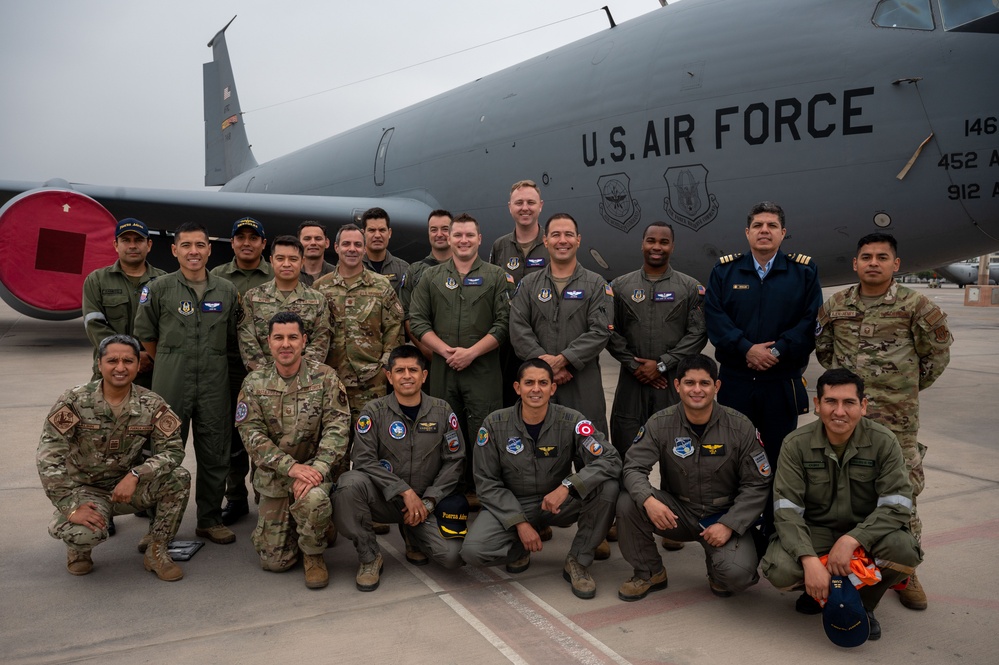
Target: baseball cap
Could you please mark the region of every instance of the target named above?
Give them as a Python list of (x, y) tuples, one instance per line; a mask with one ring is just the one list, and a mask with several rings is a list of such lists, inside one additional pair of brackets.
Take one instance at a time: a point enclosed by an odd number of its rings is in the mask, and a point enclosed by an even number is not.
[(116, 238), (127, 232), (134, 232), (145, 238), (149, 238), (149, 232), (147, 226), (141, 221), (134, 218), (124, 218), (117, 223), (115, 234)]
[(849, 648), (859, 646), (868, 640), (870, 633), (870, 622), (857, 589), (848, 577), (840, 576), (832, 576), (830, 584), (829, 596), (823, 609), (823, 626), (827, 636), (837, 646)]
[(236, 221), (233, 226), (231, 235), (236, 236), (242, 229), (249, 229), (253, 231), (262, 238), (266, 237), (263, 225), (258, 221), (249, 217), (245, 217)]
[(441, 536), (446, 539), (464, 538), (467, 533), (467, 525), (469, 506), (467, 499), (461, 494), (456, 494), (447, 497), (438, 502), (435, 508), (435, 515)]

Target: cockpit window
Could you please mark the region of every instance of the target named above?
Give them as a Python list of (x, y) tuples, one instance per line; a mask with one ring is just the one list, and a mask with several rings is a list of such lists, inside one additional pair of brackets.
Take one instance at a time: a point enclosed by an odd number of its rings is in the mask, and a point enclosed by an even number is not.
[[(934, 23), (930, 6), (930, 0), (880, 0), (874, 12), (873, 23), (879, 27), (888, 28), (900, 28), (922, 30), (934, 30)], [(960, 4), (962, 0), (954, 0)], [(948, 0), (941, 0), (942, 4)]]
[[(999, 0), (939, 0), (940, 8), (943, 24), (945, 30), (952, 30), (976, 20), (987, 16), (999, 14)], [(995, 21), (992, 21), (993, 29), (988, 31), (994, 32)]]

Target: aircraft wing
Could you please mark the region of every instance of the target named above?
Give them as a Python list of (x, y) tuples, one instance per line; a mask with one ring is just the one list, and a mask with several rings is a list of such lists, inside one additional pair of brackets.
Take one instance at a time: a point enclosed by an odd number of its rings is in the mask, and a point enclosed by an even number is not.
[[(233, 222), (244, 215), (260, 219), (271, 238), (285, 234), (297, 235), (297, 227), (303, 220), (318, 220), (333, 231), (342, 224), (357, 221), (363, 211), (378, 205), (390, 213), (395, 231), (393, 246), (401, 251), (408, 245), (425, 244), (426, 220), (433, 206), (413, 198), (376, 198), (196, 191), (121, 187), (81, 184), (54, 180), (45, 182), (0, 181), (0, 279), (0, 296), (17, 311), (38, 318), (64, 320), (81, 316), (82, 285), (86, 275), (117, 260), (112, 244), (116, 219), (135, 217), (145, 222), (154, 235), (167, 236), (181, 223), (191, 221), (203, 224), (214, 238), (229, 238)], [(176, 266), (164, 262), (160, 267), (169, 270)]]

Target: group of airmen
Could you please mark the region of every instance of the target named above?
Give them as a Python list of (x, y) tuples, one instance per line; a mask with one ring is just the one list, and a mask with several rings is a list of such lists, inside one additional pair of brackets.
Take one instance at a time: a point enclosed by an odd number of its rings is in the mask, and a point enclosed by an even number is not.
[[(114, 515), (147, 511), (151, 527), (139, 544), (145, 568), (167, 581), (184, 575), (168, 553), (189, 499), (191, 478), (181, 464), (190, 427), (196, 459), (197, 536), (222, 545), (236, 541), (230, 525), (249, 513), (248, 476), (259, 516), (251, 539), (265, 571), (286, 571), (302, 559), (308, 588), (326, 587), (329, 578), (322, 552), (341, 534), (354, 543), (360, 562), (355, 584), (362, 592), (377, 589), (384, 562), (375, 536), (398, 524), (411, 565), (505, 565), (510, 574), (524, 572), (556, 527), (578, 526), (562, 571), (576, 597), (593, 598), (597, 587), (588, 569), (617, 542), (634, 575), (617, 592), (629, 602), (668, 586), (667, 572), (654, 537), (669, 551), (697, 541), (705, 550), (709, 589), (724, 598), (765, 578), (782, 590), (802, 589), (796, 610), (816, 614), (829, 594), (830, 580), (869, 558), (880, 567), (880, 581), (860, 590), (874, 640), (881, 635), (872, 611), (889, 588), (896, 588), (905, 607), (924, 610), (928, 602), (914, 571), (922, 559), (916, 498), (922, 489), (924, 445), (918, 442), (918, 393), (932, 384), (949, 362), (950, 333), (944, 313), (927, 298), (894, 280), (900, 265), (895, 238), (876, 232), (859, 240), (853, 266), (859, 281), (823, 303), (816, 265), (808, 256), (779, 251), (787, 231), (783, 210), (771, 201), (755, 205), (747, 215), (748, 252), (720, 257), (706, 286), (671, 267), (674, 230), (661, 221), (643, 229), (641, 267), (608, 283), (576, 260), (582, 237), (573, 216), (557, 213), (540, 225), (543, 200), (534, 181), (514, 182), (508, 203), (515, 230), (497, 240), (483, 262), (478, 220), (436, 209), (428, 218), (429, 256), (411, 266), (389, 253), (390, 217), (375, 207), (331, 237), (317, 220), (269, 241), (260, 221), (243, 217), (232, 226), (233, 261), (207, 270), (212, 244), (205, 228), (189, 222), (177, 228), (171, 248), (180, 270), (167, 274), (145, 261), (153, 241), (141, 220), (121, 220), (114, 243), (120, 260), (89, 275), (84, 286), (85, 329), (95, 348), (93, 381), (62, 394), (45, 422), (36, 460), (43, 487), (56, 509), (48, 531), (66, 543), (68, 572), (83, 576), (93, 569), (91, 549), (113, 534)], [(621, 365), (608, 424), (599, 357), (605, 348)], [(825, 369), (810, 405), (802, 374), (813, 351)], [(820, 419), (797, 429), (798, 416), (814, 407)], [(701, 353), (710, 339), (718, 362)], [(325, 261), (331, 243), (339, 261)]]

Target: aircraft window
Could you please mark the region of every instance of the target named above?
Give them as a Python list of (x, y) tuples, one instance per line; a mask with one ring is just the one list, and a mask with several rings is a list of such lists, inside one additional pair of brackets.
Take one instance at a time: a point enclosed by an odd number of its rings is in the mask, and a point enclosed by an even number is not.
[(934, 30), (934, 24), (929, 0), (881, 0), (877, 6), (872, 20), (875, 25), (886, 28), (901, 28), (923, 30)]
[(385, 179), (385, 164), (389, 142), (394, 132), (394, 128), (388, 128), (383, 134), (376, 151), (376, 157), (374, 167), (374, 185), (379, 186), (384, 185)]
[(999, 14), (999, 2), (995, 0), (939, 0), (940, 10), (945, 31), (950, 30), (989, 15)]

